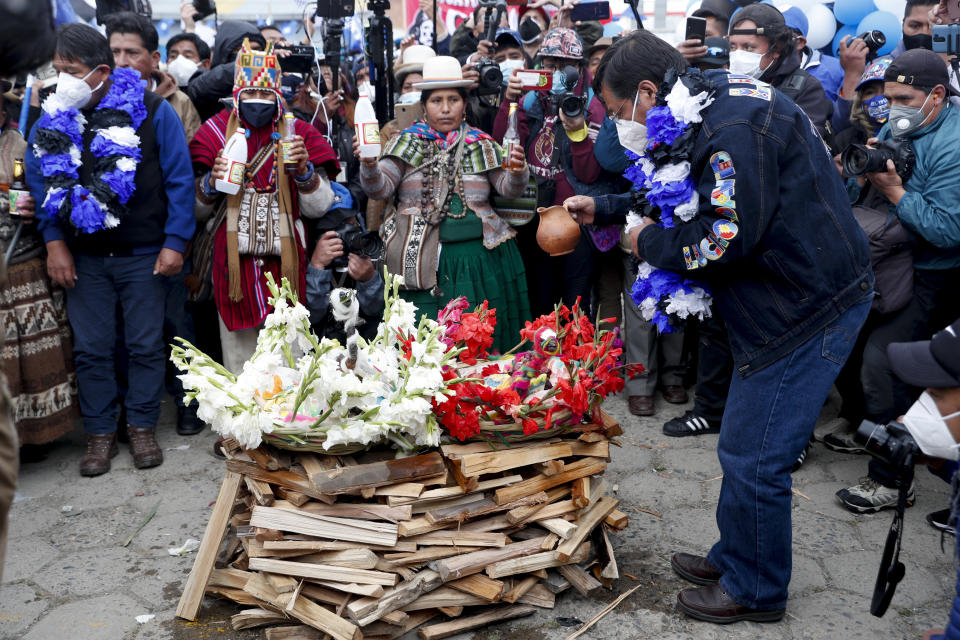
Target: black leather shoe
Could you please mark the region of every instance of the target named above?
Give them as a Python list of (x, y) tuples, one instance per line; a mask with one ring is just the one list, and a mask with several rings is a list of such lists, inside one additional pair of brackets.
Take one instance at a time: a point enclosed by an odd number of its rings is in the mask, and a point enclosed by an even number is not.
[(178, 418), (176, 432), (180, 435), (195, 435), (205, 430), (206, 424), (197, 416), (195, 404), (187, 407), (178, 406)]
[(766, 622), (775, 622), (781, 620), (785, 613), (785, 609), (771, 610), (752, 609), (741, 605), (728, 596), (719, 584), (683, 590), (678, 595), (678, 606), (685, 614), (696, 619), (721, 624), (726, 624), (741, 621)]
[(708, 585), (717, 583), (722, 574), (711, 565), (705, 557), (684, 553), (675, 553), (671, 559), (671, 565), (674, 571), (681, 577), (690, 582), (700, 585)]

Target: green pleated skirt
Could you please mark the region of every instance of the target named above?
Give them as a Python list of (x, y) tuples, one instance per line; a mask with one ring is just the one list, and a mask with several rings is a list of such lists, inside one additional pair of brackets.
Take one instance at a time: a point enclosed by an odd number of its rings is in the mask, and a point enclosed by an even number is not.
[[(469, 208), (463, 218), (446, 217), (438, 228), (441, 245), (437, 278), (441, 296), (434, 296), (427, 290), (400, 291), (402, 298), (415, 304), (422, 315), (435, 320), (440, 310), (452, 299), (462, 296), (467, 298), (470, 310), (487, 299), (490, 308), (495, 308), (497, 321), (494, 336), (493, 352), (507, 352), (520, 342), (519, 332), (530, 317), (529, 297), (523, 262), (514, 240), (507, 240), (493, 249), (487, 249), (482, 243), (482, 222)], [(455, 195), (451, 203), (451, 213), (456, 216), (463, 209), (459, 197)]]

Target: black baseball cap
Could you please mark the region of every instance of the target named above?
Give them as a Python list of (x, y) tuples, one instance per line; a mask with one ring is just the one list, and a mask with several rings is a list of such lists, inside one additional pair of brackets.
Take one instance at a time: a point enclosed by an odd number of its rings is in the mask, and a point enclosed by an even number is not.
[(952, 87), (949, 78), (947, 68), (940, 56), (932, 51), (924, 48), (909, 49), (895, 58), (884, 74), (884, 82), (895, 82), (925, 89), (931, 88), (937, 85), (943, 85), (951, 95), (960, 96), (959, 92)]
[(704, 40), (704, 45), (707, 49), (707, 53), (703, 56), (692, 61), (693, 63), (713, 66), (718, 68), (726, 66), (729, 62), (729, 42), (726, 38), (720, 37), (709, 37)]
[(913, 386), (925, 388), (947, 388), (960, 386), (960, 319), (933, 336), (932, 340), (904, 343), (892, 343), (888, 345), (887, 354), (893, 372), (903, 381)]
[(695, 17), (712, 17), (729, 22), (730, 18), (737, 6), (733, 4), (730, 0), (703, 0), (699, 8), (691, 14)]
[[(730, 24), (729, 35), (755, 35), (767, 37), (774, 37), (780, 34), (787, 28), (784, 16), (780, 11), (770, 4), (757, 3), (749, 5), (738, 11), (731, 19)], [(738, 29), (737, 25), (748, 20), (756, 24), (756, 29)]]

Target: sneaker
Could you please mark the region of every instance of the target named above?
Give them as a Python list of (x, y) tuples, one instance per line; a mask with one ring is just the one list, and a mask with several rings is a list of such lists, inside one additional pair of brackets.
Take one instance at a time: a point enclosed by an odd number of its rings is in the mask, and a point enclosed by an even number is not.
[[(874, 513), (884, 509), (897, 507), (899, 489), (886, 487), (870, 477), (863, 477), (858, 484), (838, 491), (836, 495), (840, 502), (849, 510), (856, 513)], [(907, 497), (907, 507), (912, 506), (915, 499), (915, 487), (912, 482)]]
[(825, 447), (836, 452), (851, 454), (865, 454), (867, 453), (863, 446), (857, 441), (852, 433), (837, 432), (828, 434), (824, 436), (822, 441)]
[(693, 436), (707, 434), (715, 434), (720, 432), (721, 420), (710, 420), (698, 415), (692, 410), (688, 410), (684, 415), (673, 419), (664, 424), (662, 430), (665, 435), (675, 437)]
[(795, 472), (801, 468), (811, 450), (814, 440), (811, 436), (810, 442), (809, 440), (805, 447), (798, 458), (795, 462), (791, 470), (793, 472)]
[(948, 524), (951, 510), (949, 508), (930, 513), (926, 515), (926, 522), (939, 531), (956, 536), (956, 529)]

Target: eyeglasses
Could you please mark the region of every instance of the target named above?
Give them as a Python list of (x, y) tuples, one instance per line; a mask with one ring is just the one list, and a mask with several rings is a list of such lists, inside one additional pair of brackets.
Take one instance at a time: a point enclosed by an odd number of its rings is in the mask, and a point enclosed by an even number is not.
[(622, 119), (620, 112), (622, 111), (623, 107), (629, 100), (629, 98), (623, 100), (618, 107), (613, 113), (608, 113), (607, 116), (612, 122), (616, 123)]

